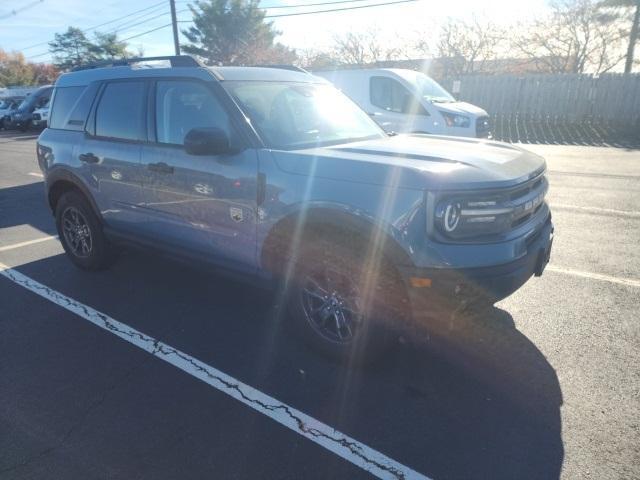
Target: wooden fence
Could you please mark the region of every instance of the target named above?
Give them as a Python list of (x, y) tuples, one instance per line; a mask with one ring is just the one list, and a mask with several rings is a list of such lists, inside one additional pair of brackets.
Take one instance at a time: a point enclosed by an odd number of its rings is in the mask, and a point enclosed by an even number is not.
[(584, 74), (532, 74), (523, 76), (511, 75), (476, 75), (445, 79), (441, 83), (460, 100), (469, 102), (485, 109), (493, 116), (517, 116), (534, 120), (551, 120), (570, 123), (587, 121), (640, 127), (640, 74), (606, 74), (599, 76)]

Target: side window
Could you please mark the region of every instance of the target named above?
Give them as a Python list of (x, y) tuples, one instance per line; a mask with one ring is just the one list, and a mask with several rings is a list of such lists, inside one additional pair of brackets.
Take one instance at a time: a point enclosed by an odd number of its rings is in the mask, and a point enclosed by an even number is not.
[(372, 77), (370, 80), (370, 103), (386, 110), (391, 110), (392, 103), (391, 92), (390, 79), (385, 77)]
[(372, 77), (370, 80), (370, 100), (372, 104), (388, 111), (399, 113), (415, 113), (412, 107), (413, 101), (415, 96), (408, 91), (404, 86), (394, 79), (387, 77)]
[(49, 120), (49, 128), (64, 129), (68, 118), (75, 105), (85, 88), (86, 87), (66, 87), (62, 88), (57, 88), (53, 99), (53, 103)]
[(142, 140), (144, 99), (145, 86), (143, 82), (133, 81), (129, 82), (116, 82), (107, 84), (102, 95), (96, 111), (96, 135), (106, 137), (130, 140)]
[(193, 128), (203, 128), (218, 127), (230, 135), (230, 123), (228, 115), (213, 93), (204, 85), (193, 81), (181, 80), (171, 81), (158, 81), (156, 89), (156, 134), (158, 143), (182, 145), (186, 134)]

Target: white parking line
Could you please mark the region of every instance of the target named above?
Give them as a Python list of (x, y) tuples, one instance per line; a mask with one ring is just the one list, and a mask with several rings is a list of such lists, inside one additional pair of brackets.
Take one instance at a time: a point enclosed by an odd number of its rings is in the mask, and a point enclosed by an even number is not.
[(636, 287), (640, 287), (640, 280), (636, 279), (621, 277), (617, 277), (608, 275), (589, 272), (559, 267), (552, 265), (547, 265), (546, 270), (569, 275), (601, 281), (605, 281), (622, 285)]
[(28, 172), (28, 175), (40, 178), (44, 178), (43, 174), (42, 173), (32, 172)]
[(602, 214), (607, 214), (630, 217), (640, 217), (640, 211), (622, 210), (606, 208), (583, 206), (572, 205), (568, 204), (556, 203), (552, 202), (550, 205), (552, 209), (561, 209), (582, 211), (591, 213)]
[(22, 242), (5, 246), (0, 246), (0, 252), (11, 250), (31, 245), (51, 240), (58, 239), (58, 236), (47, 236), (49, 237), (44, 237), (32, 240)]
[(187, 354), (153, 338), (36, 281), (5, 265), (0, 262), (0, 275), (107, 331), (189, 374), (257, 411), (379, 478), (388, 479), (428, 479), (423, 475), (319, 421), (301, 412), (206, 364)]

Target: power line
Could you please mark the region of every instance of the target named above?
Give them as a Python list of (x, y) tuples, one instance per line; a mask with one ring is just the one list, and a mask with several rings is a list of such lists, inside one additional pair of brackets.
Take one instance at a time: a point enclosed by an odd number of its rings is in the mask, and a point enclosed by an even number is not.
[[(147, 23), (155, 19), (169, 14), (169, 12), (164, 12), (154, 16), (141, 21), (137, 21), (140, 17), (137, 19), (135, 19), (135, 23), (126, 22), (119, 26), (115, 29), (104, 32), (107, 34), (111, 34), (116, 33), (122, 30), (129, 30), (134, 27)], [(27, 59), (31, 59), (40, 57), (51, 53), (48, 51), (26, 57)], [(187, 9), (182, 9), (176, 13), (183, 13), (189, 10)], [(124, 39), (120, 39), (117, 41), (123, 42), (132, 37), (130, 37)], [(89, 29), (85, 29), (82, 33), (89, 31)], [(134, 35), (134, 39), (138, 35)], [(160, 2), (163, 4), (166, 2)]]
[(332, 1), (326, 2), (305, 4), (289, 5), (279, 5), (268, 7), (259, 7), (264, 10), (281, 9), (302, 8), (306, 7), (327, 5), (349, 3), (353, 3), (358, 2), (369, 1), (371, 0), (341, 0), (337, 1)]
[(331, 9), (315, 11), (307, 12), (301, 12), (271, 15), (267, 15), (263, 18), (273, 18), (293, 16), (306, 15), (313, 14), (334, 12), (367, 8), (371, 8), (375, 7), (414, 2), (421, 1), (419, 0), (399, 0), (395, 1), (375, 4), (371, 5), (363, 5)]
[(8, 13), (1, 16), (0, 15), (0, 20), (5, 20), (3, 19), (9, 18), (18, 14), (35, 6), (44, 1), (45, 0), (36, 0), (20, 8), (12, 10)]
[[(299, 12), (270, 15), (265, 15), (265, 18), (277, 18), (284, 17), (305, 15), (327, 13), (342, 11), (377, 7), (397, 4), (418, 2), (422, 0), (398, 0), (395, 1), (373, 4), (339, 8), (304, 12)], [(192, 20), (182, 20), (177, 23), (192, 23)], [(366, 1), (364, 0), (344, 0), (347, 1)], [(340, 3), (338, 2), (327, 2), (330, 3)]]
[[(287, 13), (283, 14), (267, 15), (263, 18), (279, 18), (293, 16), (327, 13), (385, 6), (398, 4), (419, 2), (421, 0), (397, 0), (395, 1), (387, 2), (330, 9), (302, 12)], [(123, 42), (149, 34), (167, 27), (172, 26), (172, 22), (122, 39), (118, 40)], [(336, 1), (315, 3), (317, 4), (297, 5), (292, 7), (313, 6), (317, 6), (326, 4), (347, 3), (353, 3), (357, 1), (368, 1), (366, 0), (340, 0)], [(138, 25), (146, 23), (156, 18), (166, 15), (166, 12), (128, 26), (125, 29), (129, 29)], [(27, 57), (29, 59), (40, 57), (51, 53), (47, 51), (33, 56)], [(165, 3), (161, 2), (141, 10), (143, 11)], [(192, 20), (181, 20), (176, 23), (192, 23)], [(182, 9), (176, 12), (181, 13), (188, 11), (188, 9)], [(100, 25), (101, 26), (118, 20), (113, 20)], [(118, 29), (108, 32), (109, 33), (115, 33)], [(137, 11), (128, 16), (141, 12)], [(90, 29), (82, 31), (85, 32)]]
[(170, 26), (172, 25), (172, 23), (168, 23), (159, 27), (140, 33), (123, 39), (120, 41), (126, 41), (145, 35)]
[(94, 30), (101, 27), (118, 21), (148, 10), (153, 9), (157, 9), (156, 7), (163, 5), (163, 7), (166, 3), (164, 0), (144, 8), (130, 13), (117, 18), (86, 29), (82, 31)]
[[(134, 27), (164, 16), (169, 14), (171, 12), (165, 11), (159, 14), (155, 14), (154, 16), (141, 20), (142, 17), (124, 23), (118, 26), (114, 29), (104, 32), (108, 34), (115, 33), (124, 30), (128, 30)], [(185, 11), (184, 9), (180, 12)]]
[[(98, 25), (86, 28), (81, 31), (84, 33), (91, 31), (101, 27), (135, 15), (142, 12), (152, 9), (157, 10), (157, 7), (163, 6), (167, 3), (164, 0), (154, 4), (142, 9), (131, 12), (128, 14)], [(26, 47), (21, 49), (23, 51), (31, 49), (40, 46), (49, 44), (48, 40), (47, 42), (43, 42), (32, 45)]]
[[(364, 5), (317, 11), (292, 13), (276, 15), (267, 15), (263, 18), (268, 18), (292, 16), (332, 12), (376, 7), (396, 4), (416, 2), (421, 0), (397, 0), (391, 2), (379, 3), (371, 5)], [(156, 31), (173, 25), (169, 23), (164, 25), (154, 28), (120, 40), (124, 42)], [(191, 23), (191, 21), (179, 21), (176, 23)], [(187, 11), (187, 8), (176, 12), (179, 13)], [(337, 2), (328, 2), (331, 3), (339, 3)], [(352, 2), (356, 0), (348, 0)], [(365, 0), (357, 0), (361, 1)]]

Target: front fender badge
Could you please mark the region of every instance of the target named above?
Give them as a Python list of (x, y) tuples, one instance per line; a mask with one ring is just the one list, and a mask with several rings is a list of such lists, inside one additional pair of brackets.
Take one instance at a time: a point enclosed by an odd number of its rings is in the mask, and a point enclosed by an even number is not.
[(238, 222), (238, 223), (243, 221), (243, 210), (242, 208), (234, 207), (230, 207), (229, 213), (231, 218), (234, 222)]

